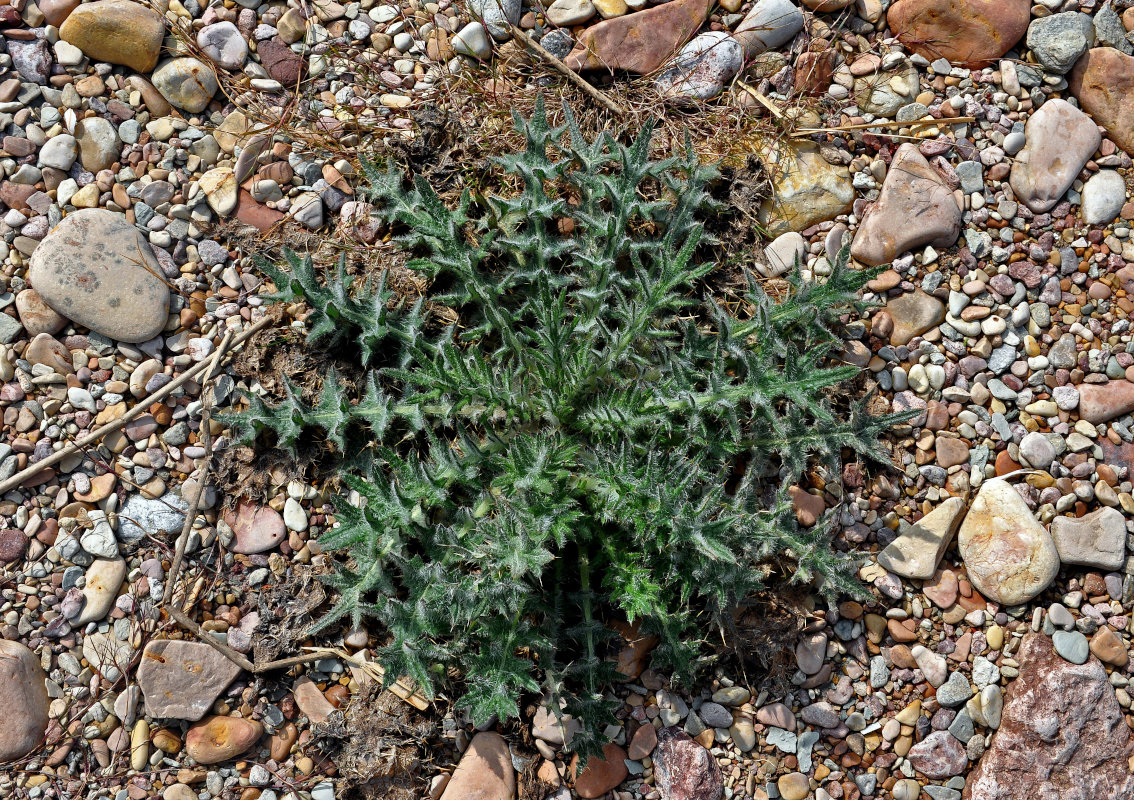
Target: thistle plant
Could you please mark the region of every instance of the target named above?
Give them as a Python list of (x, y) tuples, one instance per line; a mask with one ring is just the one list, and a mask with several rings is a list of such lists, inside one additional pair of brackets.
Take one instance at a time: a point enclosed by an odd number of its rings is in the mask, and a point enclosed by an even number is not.
[[(849, 562), (830, 548), (833, 514), (807, 530), (798, 525), (786, 490), (816, 463), (837, 472), (844, 451), (884, 460), (878, 435), (909, 415), (870, 416), (863, 403), (834, 403), (835, 390), (859, 371), (841, 362), (840, 316), (861, 308), (857, 291), (875, 273), (850, 270), (844, 251), (822, 283), (792, 278), (787, 296), (775, 300), (752, 282), (740, 317), (713, 302), (702, 281), (716, 266), (697, 259), (709, 242), (702, 220), (719, 210), (705, 188), (717, 173), (699, 162), (688, 145), (682, 157), (651, 159), (649, 125), (627, 146), (607, 134), (588, 142), (569, 114), (563, 127), (551, 127), (541, 104), (530, 121), (515, 117), (526, 149), (495, 161), (521, 190), (445, 203), (421, 177), (408, 186), (397, 168), (366, 166), (370, 197), (416, 257), (408, 266), (431, 279), (435, 300), (457, 311), (458, 323), (443, 327), (415, 305), (394, 303), (379, 285), (350, 292), (340, 271), (325, 288), (301, 258), (267, 270), (282, 300), (312, 302), (311, 336), (353, 342), (369, 372), (363, 397), (347, 397), (335, 375), (327, 376), (320, 401), (308, 407), (291, 390), (275, 407), (255, 398), (249, 411), (228, 419), (245, 442), (263, 432), (284, 448), (313, 431), (358, 463), (349, 443), (363, 441), (368, 467), (342, 477), (360, 501), (337, 503), (337, 525), (319, 539), (324, 550), (345, 556), (328, 582), (339, 598), (315, 629), (346, 619), (356, 626), (373, 619), (386, 639), (379, 656), (388, 676), (409, 676), (428, 694), (446, 684), (477, 721), (517, 716), (522, 694), (542, 692), (582, 725), (571, 746), (585, 756), (599, 752), (614, 705), (603, 693), (619, 676), (608, 658), (609, 620), (622, 616), (661, 637), (652, 664), (687, 677), (699, 662), (704, 627), (763, 586), (772, 571), (793, 582), (816, 583), (828, 597), (860, 591)], [(457, 689), (447, 685), (451, 670), (462, 676)]]

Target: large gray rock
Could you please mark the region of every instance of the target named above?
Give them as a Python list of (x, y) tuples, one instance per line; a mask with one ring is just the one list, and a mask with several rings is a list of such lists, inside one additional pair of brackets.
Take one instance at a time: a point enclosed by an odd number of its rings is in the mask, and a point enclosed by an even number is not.
[(805, 21), (801, 9), (789, 0), (757, 0), (735, 30), (734, 35), (744, 48), (745, 57), (750, 58), (769, 50), (777, 48), (792, 40), (803, 27)]
[(197, 721), (203, 717), (223, 690), (232, 682), (241, 671), (239, 667), (219, 652), (205, 643), (179, 640), (153, 640), (146, 645), (137, 670), (137, 681), (145, 698), (147, 715), (156, 717)]
[(128, 343), (144, 342), (159, 334), (165, 326), (169, 307), (169, 293), (158, 262), (145, 238), (122, 214), (103, 209), (86, 209), (70, 214), (44, 238), (31, 256), (29, 272), (30, 283), (48, 305), (58, 313), (98, 333)]
[(0, 763), (16, 760), (28, 754), (43, 741), (48, 721), (49, 698), (45, 685), (46, 675), (34, 653), (24, 645), (18, 642), (0, 639), (0, 705), (4, 710), (4, 722), (0, 727)]
[(1134, 752), (1134, 745), (1114, 690), (1101, 663), (1093, 657), (1080, 666), (1058, 657), (1048, 636), (1035, 632), (1026, 636), (1016, 658), (1020, 663), (1020, 675), (1009, 686), (998, 732), (993, 736), (990, 747), (967, 778), (964, 800), (1104, 800), (1134, 797), (1134, 778), (1127, 765)]
[(1029, 25), (1026, 40), (1027, 45), (1041, 65), (1052, 72), (1063, 74), (1071, 70), (1078, 58), (1095, 42), (1095, 30), (1092, 18), (1088, 14), (1072, 11), (1033, 19)]

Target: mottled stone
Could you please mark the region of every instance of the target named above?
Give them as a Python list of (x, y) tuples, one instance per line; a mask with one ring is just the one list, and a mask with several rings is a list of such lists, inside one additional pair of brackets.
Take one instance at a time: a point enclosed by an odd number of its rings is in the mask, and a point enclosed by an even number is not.
[(910, 749), (907, 756), (910, 763), (915, 769), (931, 779), (942, 779), (961, 774), (968, 764), (968, 759), (964, 746), (948, 731), (933, 731)]
[(667, 727), (657, 733), (658, 744), (653, 754), (655, 784), (665, 800), (718, 800), (723, 794), (723, 780), (720, 768), (708, 750), (679, 728)]
[(241, 671), (239, 667), (219, 652), (205, 643), (179, 640), (152, 640), (145, 646), (137, 671), (137, 680), (146, 702), (146, 711), (149, 716), (196, 721), (202, 718), (222, 691), (232, 682)]
[(1092, 658), (1082, 665), (1071, 664), (1055, 654), (1050, 638), (1032, 632), (1025, 637), (1016, 658), (1020, 663), (1020, 676), (1009, 684), (998, 732), (993, 737), (988, 750), (968, 777), (964, 793), (965, 800), (1094, 800), (1134, 797), (1134, 779), (1126, 764), (1134, 754), (1134, 744), (1114, 691), (1101, 664)]
[(767, 167), (772, 176), (772, 197), (763, 204), (758, 214), (758, 220), (772, 236), (777, 237), (790, 231), (801, 231), (815, 224), (826, 221), (851, 210), (856, 195), (846, 167), (832, 165), (822, 158), (817, 149), (809, 143), (775, 146), (765, 154)]
[(120, 214), (102, 209), (89, 209), (71, 213), (39, 244), (30, 260), (29, 278), (32, 286), (49, 306), (62, 315), (92, 330), (117, 340), (132, 343), (147, 341), (161, 332), (167, 320), (170, 292), (161, 277), (163, 273), (148, 243), (139, 231)]
[(1045, 589), (1055, 577), (1060, 565), (1058, 554), (1050, 534), (1035, 518), (1014, 487), (1002, 478), (984, 481), (961, 526), (958, 536), (958, 547), (973, 586), (991, 600), (1006, 605), (1016, 605), (1032, 599)]

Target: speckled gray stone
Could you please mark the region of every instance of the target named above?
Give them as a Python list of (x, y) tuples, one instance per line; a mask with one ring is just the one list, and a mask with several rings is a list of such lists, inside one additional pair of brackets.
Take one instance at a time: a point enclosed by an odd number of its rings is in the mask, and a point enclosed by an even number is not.
[(161, 276), (161, 268), (145, 238), (122, 214), (103, 209), (86, 209), (70, 214), (38, 245), (30, 260), (29, 278), (32, 286), (52, 309), (75, 322), (110, 338), (129, 343), (144, 342), (158, 335), (166, 324), (169, 306), (169, 291)]

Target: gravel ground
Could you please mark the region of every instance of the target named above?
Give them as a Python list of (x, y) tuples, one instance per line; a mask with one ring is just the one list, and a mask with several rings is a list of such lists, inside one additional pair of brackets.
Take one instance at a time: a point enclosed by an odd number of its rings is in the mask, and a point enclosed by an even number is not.
[[(0, 205), (0, 482), (50, 458), (51, 463), (0, 492), (0, 699), (10, 715), (0, 734), (0, 796), (151, 798), (417, 797), (480, 798), (868, 798), (1120, 800), (1134, 795), (1129, 682), (1134, 563), (1128, 560), (1134, 442), (1132, 167), (1133, 9), (1117, 4), (902, 0), (737, 3), (558, 0), (544, 10), (520, 3), (230, 3), (26, 0), (0, 7)], [(263, 349), (253, 325), (304, 327), (299, 308), (269, 320), (251, 257), (287, 240), (302, 246), (330, 234), (375, 243), (379, 230), (356, 199), (355, 152), (377, 141), (413, 141), (415, 110), (452, 100), (445, 77), (462, 71), (503, 106), (558, 81), (522, 67), (507, 23), (518, 25), (594, 83), (609, 87), (611, 66), (692, 115), (726, 112), (754, 131), (778, 123), (827, 130), (763, 149), (774, 192), (758, 216), (767, 246), (753, 269), (774, 282), (798, 259), (805, 274), (822, 277), (844, 243), (861, 265), (889, 265), (867, 288), (880, 308), (852, 326), (844, 359), (866, 368), (866, 384), (887, 406), (925, 411), (891, 438), (897, 471), (865, 476), (855, 465), (795, 492), (801, 523), (841, 504), (836, 545), (857, 555), (873, 599), (830, 607), (805, 597), (793, 663), (759, 674), (713, 673), (694, 691), (675, 689), (649, 666), (650, 641), (624, 629), (621, 725), (605, 755), (577, 776), (563, 745), (572, 728), (533, 703), (522, 724), (477, 731), (457, 713), (375, 691), (368, 632), (350, 630), (307, 663), (263, 671), (242, 668), (299, 652), (301, 630), (324, 597), (314, 576), (327, 566), (314, 539), (333, 522), (329, 496), (281, 468), (258, 477), (244, 498), (208, 478), (175, 575), (176, 543), (206, 470), (221, 470), (227, 432), (202, 416), (258, 386), (245, 370), (226, 365), (207, 380), (219, 352)], [(421, 750), (381, 738), (392, 719), (417, 731)], [(171, 615), (180, 611), (230, 651), (222, 655)], [(483, 106), (469, 100), (450, 109), (474, 130)], [(74, 442), (128, 415), (123, 426), (77, 449)]]

